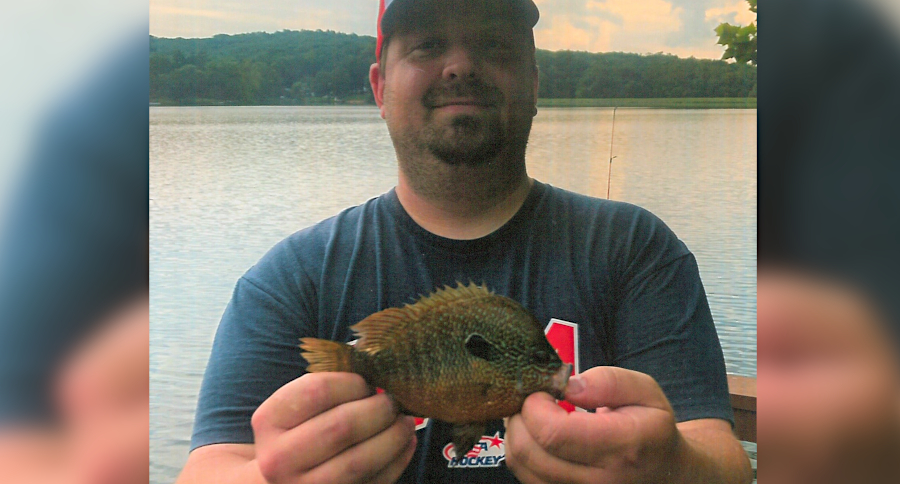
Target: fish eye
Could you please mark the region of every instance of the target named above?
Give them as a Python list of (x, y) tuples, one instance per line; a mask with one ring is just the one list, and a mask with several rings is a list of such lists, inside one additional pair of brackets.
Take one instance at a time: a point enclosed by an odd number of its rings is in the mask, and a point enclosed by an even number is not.
[(498, 361), (502, 356), (496, 346), (486, 340), (481, 335), (474, 333), (468, 336), (464, 344), (467, 351), (473, 356), (488, 361)]

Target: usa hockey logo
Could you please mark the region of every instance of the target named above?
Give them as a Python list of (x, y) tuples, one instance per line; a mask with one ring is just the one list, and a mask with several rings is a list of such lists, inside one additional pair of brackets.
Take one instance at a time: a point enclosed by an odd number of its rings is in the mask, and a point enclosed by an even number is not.
[(498, 467), (505, 458), (505, 452), (504, 439), (499, 436), (499, 431), (492, 436), (483, 436), (480, 440), (471, 450), (461, 457), (457, 457), (454, 447), (452, 443), (447, 444), (443, 449), (443, 456), (448, 462), (448, 468), (475, 468)]

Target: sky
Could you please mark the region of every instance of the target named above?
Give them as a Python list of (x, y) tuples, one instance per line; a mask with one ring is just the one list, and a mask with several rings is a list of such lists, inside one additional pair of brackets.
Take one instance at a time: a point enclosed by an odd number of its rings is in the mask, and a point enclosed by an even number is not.
[[(537, 48), (551, 50), (574, 50), (594, 52), (671, 53), (679, 56), (718, 59), (725, 49), (718, 45), (714, 29), (721, 22), (747, 24), (756, 20), (744, 0), (534, 0), (542, 15), (534, 30)], [(150, 34), (159, 37), (177, 37), (194, 38), (262, 31), (269, 32), (284, 30), (329, 30), (375, 36), (378, 0), (259, 0), (252, 2), (241, 0), (150, 0)]]

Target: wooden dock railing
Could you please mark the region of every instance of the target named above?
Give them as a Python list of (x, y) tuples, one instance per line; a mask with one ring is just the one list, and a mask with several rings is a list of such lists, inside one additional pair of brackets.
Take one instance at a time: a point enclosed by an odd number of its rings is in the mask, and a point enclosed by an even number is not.
[(755, 443), (757, 439), (756, 434), (756, 378), (746, 377), (728, 374), (727, 376), (731, 402), (734, 412), (735, 425), (734, 432), (739, 440)]

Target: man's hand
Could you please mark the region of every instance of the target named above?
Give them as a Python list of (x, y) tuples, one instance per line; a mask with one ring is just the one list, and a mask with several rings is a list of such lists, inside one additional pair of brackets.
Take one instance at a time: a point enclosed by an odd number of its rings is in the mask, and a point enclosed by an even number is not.
[(385, 394), (374, 394), (361, 377), (354, 373), (309, 373), (283, 386), (262, 404), (251, 419), (255, 436), (256, 461), (260, 472), (269, 483), (393, 483), (403, 473), (415, 450), (416, 442), (413, 417), (400, 416), (393, 401)]
[(566, 400), (582, 408), (597, 408), (596, 413), (575, 412), (567, 414), (548, 393), (531, 394), (525, 402), (521, 413), (509, 419), (506, 434), (507, 464), (519, 479), (526, 483), (555, 482), (603, 483), (608, 482), (656, 482), (671, 470), (670, 462), (678, 447), (679, 437), (673, 412), (666, 398), (654, 380), (645, 374), (612, 367), (597, 367), (571, 379), (566, 391)]
[[(745, 455), (737, 458), (736, 470), (703, 461), (710, 458), (697, 450), (685, 437), (676, 425), (673, 410), (657, 383), (649, 375), (614, 367), (596, 367), (572, 378), (566, 391), (566, 401), (583, 408), (597, 409), (595, 413), (578, 412), (568, 413), (558, 405), (550, 395), (542, 392), (528, 396), (520, 413), (508, 419), (506, 435), (506, 462), (517, 478), (528, 484), (550, 482), (583, 483), (628, 483), (721, 482), (748, 482), (749, 463), (742, 465), (740, 459), (747, 460)], [(740, 446), (728, 430), (710, 440), (708, 430), (703, 428), (698, 439), (705, 446), (716, 446), (719, 439), (730, 440), (729, 454), (723, 460), (734, 463), (734, 445), (742, 453)], [(713, 435), (722, 431), (713, 422)]]

